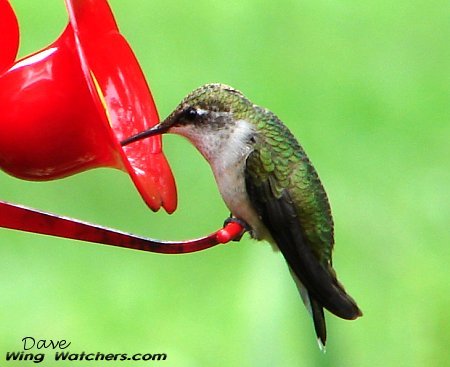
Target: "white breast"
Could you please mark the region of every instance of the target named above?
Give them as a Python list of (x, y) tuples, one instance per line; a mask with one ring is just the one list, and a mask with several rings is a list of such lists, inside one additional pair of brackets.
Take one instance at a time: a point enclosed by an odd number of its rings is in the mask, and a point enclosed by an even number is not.
[(244, 171), (247, 157), (252, 152), (253, 148), (249, 143), (249, 138), (254, 132), (253, 125), (244, 120), (238, 120), (232, 130), (227, 129), (211, 131), (209, 133), (204, 130), (198, 130), (191, 127), (187, 128), (183, 126), (173, 128), (171, 131), (187, 138), (192, 142), (210, 164), (212, 168), (219, 190), (224, 201), (230, 211), (235, 217), (244, 220), (252, 229), (252, 237), (259, 239), (266, 239), (270, 240), (270, 236), (252, 206), (249, 200), (246, 189)]
[(252, 236), (258, 239), (262, 239), (266, 237), (265, 228), (250, 202), (248, 196), (245, 183), (245, 175), (244, 171), (247, 158), (254, 148), (248, 144), (249, 136), (254, 133), (252, 125), (244, 120), (238, 120), (235, 128), (223, 146), (219, 148), (221, 154), (215, 155), (212, 159), (211, 164), (216, 181), (223, 199), (228, 208), (234, 216), (243, 220), (253, 229)]

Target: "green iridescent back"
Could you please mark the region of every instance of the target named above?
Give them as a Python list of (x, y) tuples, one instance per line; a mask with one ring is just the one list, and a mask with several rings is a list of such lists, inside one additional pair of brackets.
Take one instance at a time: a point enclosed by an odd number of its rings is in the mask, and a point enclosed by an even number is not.
[(286, 126), (271, 112), (258, 106), (253, 106), (253, 111), (238, 118), (251, 118), (259, 132), (254, 153), (248, 158), (247, 167), (252, 178), (256, 182), (263, 182), (269, 180), (273, 195), (277, 198), (281, 198), (283, 191), (287, 190), (297, 213), (305, 237), (318, 259), (324, 262), (331, 261), (331, 254), (334, 243), (333, 222), (330, 207), (327, 196), (316, 171), (302, 148), (296, 139)]

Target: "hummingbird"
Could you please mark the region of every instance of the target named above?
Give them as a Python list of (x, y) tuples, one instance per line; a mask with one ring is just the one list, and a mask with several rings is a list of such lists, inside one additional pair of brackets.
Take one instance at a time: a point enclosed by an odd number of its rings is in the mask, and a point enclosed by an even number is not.
[(166, 119), (150, 129), (139, 133), (121, 142), (123, 146), (156, 134), (173, 133), (187, 138), (210, 164), (221, 195), (231, 214), (230, 218), (244, 223), (254, 239), (267, 241), (284, 256), (304, 304), (311, 315), (320, 349), (325, 350), (326, 340), (326, 329), (324, 309), (341, 318), (351, 320), (362, 316), (362, 312), (338, 280), (332, 265), (332, 252), (334, 245), (334, 225), (327, 195), (314, 167), (296, 138), (277, 116), (269, 110), (254, 104), (239, 91), (225, 84), (206, 84), (191, 92)]

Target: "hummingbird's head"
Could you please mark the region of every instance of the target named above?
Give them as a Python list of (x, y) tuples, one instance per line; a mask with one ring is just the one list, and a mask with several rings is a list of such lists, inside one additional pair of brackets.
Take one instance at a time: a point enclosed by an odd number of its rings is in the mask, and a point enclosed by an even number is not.
[(217, 147), (225, 142), (238, 130), (242, 130), (244, 123), (246, 126), (244, 129), (246, 135), (250, 125), (244, 121), (244, 116), (250, 111), (253, 105), (242, 93), (231, 87), (223, 84), (208, 84), (198, 88), (188, 95), (167, 118), (155, 126), (143, 132), (137, 134), (121, 142), (123, 146), (147, 137), (170, 132), (186, 137), (206, 156), (210, 155), (213, 151), (218, 151)]

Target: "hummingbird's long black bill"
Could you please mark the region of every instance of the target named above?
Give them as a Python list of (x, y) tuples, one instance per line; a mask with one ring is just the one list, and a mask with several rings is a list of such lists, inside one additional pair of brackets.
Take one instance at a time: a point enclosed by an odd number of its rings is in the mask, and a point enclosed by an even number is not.
[(134, 142), (153, 136), (165, 133), (168, 129), (168, 126), (163, 124), (164, 123), (160, 123), (149, 129), (132, 136), (122, 141), (121, 142), (121, 146), (125, 146)]

